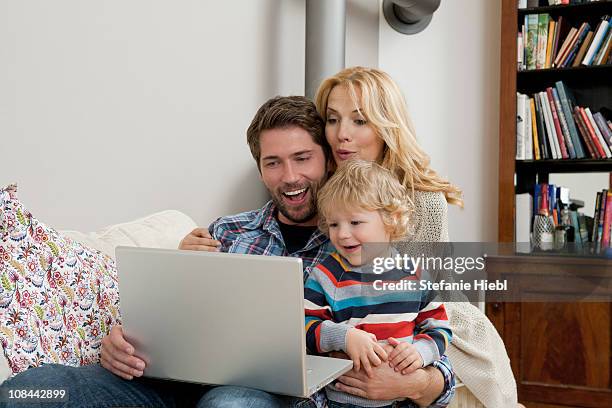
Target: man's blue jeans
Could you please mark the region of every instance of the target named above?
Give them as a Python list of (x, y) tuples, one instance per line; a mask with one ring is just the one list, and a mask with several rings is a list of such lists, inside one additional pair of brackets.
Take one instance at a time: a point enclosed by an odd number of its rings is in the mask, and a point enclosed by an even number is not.
[(34, 389), (49, 390), (66, 389), (68, 399), (64, 402), (37, 402), (27, 403), (23, 400), (4, 401), (0, 402), (0, 407), (31, 408), (37, 407), (44, 408), (68, 407), (89, 408), (126, 407), (149, 407), (164, 408), (168, 407), (229, 408), (279, 408), (283, 407), (304, 408), (314, 407), (314, 403), (308, 400), (274, 395), (262, 391), (240, 387), (226, 386), (213, 388), (192, 384), (150, 379), (124, 380), (98, 365), (79, 367), (73, 367), (52, 364), (26, 370), (2, 384), (3, 396), (7, 396), (7, 390)]

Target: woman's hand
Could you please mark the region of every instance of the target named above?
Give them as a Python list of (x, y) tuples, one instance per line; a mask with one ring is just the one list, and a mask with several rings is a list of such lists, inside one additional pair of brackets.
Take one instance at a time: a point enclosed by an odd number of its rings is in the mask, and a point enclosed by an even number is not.
[(101, 366), (118, 376), (131, 381), (133, 378), (142, 376), (146, 365), (144, 361), (134, 355), (135, 350), (133, 346), (126, 341), (123, 334), (121, 326), (116, 326), (111, 329), (109, 334), (103, 338), (101, 349)]
[(394, 346), (394, 350), (389, 354), (389, 364), (396, 372), (400, 372), (405, 375), (413, 372), (423, 367), (423, 361), (422, 357), (413, 344), (405, 342), (399, 342), (397, 339), (390, 337), (388, 341), (390, 345)]
[(377, 343), (376, 336), (359, 329), (352, 328), (348, 330), (346, 342), (347, 353), (353, 362), (353, 368), (355, 371), (359, 371), (362, 365), (368, 377), (372, 377), (372, 365), (377, 366), (387, 359), (387, 354), (381, 345)]
[(179, 245), (179, 249), (184, 250), (192, 250), (201, 251), (218, 252), (221, 244), (220, 242), (212, 238), (210, 234), (206, 228), (196, 228), (183, 238)]

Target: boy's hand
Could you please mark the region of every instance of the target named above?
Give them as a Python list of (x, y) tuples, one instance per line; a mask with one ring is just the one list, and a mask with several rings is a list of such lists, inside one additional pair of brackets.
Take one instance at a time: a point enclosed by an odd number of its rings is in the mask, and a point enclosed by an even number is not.
[(387, 354), (381, 345), (380, 346), (377, 342), (376, 336), (359, 329), (353, 328), (348, 330), (346, 343), (347, 349), (347, 353), (354, 363), (354, 370), (359, 371), (362, 365), (368, 377), (372, 377), (372, 365), (377, 366), (381, 364), (381, 362), (387, 360)]
[(387, 340), (395, 349), (389, 354), (389, 364), (396, 372), (400, 372), (404, 375), (411, 373), (423, 367), (423, 359), (413, 344), (405, 342), (400, 342), (396, 339), (391, 337)]

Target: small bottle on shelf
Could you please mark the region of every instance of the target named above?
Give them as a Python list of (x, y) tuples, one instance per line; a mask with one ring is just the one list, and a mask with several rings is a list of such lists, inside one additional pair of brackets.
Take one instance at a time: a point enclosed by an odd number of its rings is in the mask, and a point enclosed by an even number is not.
[(555, 230), (555, 225), (549, 210), (547, 189), (542, 189), (543, 191), (539, 208), (538, 213), (534, 218), (532, 239), (532, 243), (535, 249), (540, 249), (546, 251), (553, 249)]

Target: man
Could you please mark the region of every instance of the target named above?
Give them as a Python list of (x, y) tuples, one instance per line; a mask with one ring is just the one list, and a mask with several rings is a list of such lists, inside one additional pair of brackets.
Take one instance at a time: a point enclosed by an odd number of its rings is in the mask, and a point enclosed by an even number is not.
[[(317, 113), (313, 104), (304, 97), (277, 97), (266, 102), (258, 111), (247, 132), (247, 140), (263, 181), (272, 199), (260, 209), (218, 219), (207, 230), (200, 228), (196, 229), (183, 239), (180, 245), (180, 249), (209, 250), (214, 247), (226, 252), (302, 257), (306, 277), (312, 267), (333, 251), (330, 242), (317, 228), (317, 214), (316, 201), (317, 191), (327, 178), (326, 165), (331, 157), (325, 137), (324, 123)], [(449, 365), (441, 364), (439, 370), (432, 367), (420, 370), (413, 376), (400, 376), (384, 363), (376, 369), (374, 377), (369, 379), (363, 372), (351, 372), (341, 378), (337, 386), (342, 391), (373, 399), (409, 398), (420, 405), (428, 406), (437, 399), (435, 406), (446, 406), (452, 395), (453, 378)], [(222, 407), (263, 406), (316, 406), (314, 402), (270, 395), (264, 392), (237, 387), (217, 387), (203, 397), (204, 406)]]
[[(180, 249), (204, 250), (219, 244), (222, 251), (241, 253), (298, 256), (303, 259), (306, 275), (313, 265), (321, 261), (332, 249), (328, 239), (317, 228), (316, 198), (318, 188), (326, 181), (326, 163), (331, 158), (324, 137), (324, 123), (311, 102), (302, 97), (277, 97), (266, 102), (258, 111), (247, 132), (248, 142), (259, 169), (262, 179), (273, 199), (260, 209), (218, 219), (206, 230), (196, 229), (181, 241)], [(3, 384), (3, 389), (68, 389), (69, 406), (145, 406), (156, 407), (196, 405), (200, 407), (277, 407), (287, 406), (312, 407), (317, 406), (314, 401), (273, 395), (260, 391), (238, 387), (217, 387), (207, 393), (208, 387), (141, 378), (145, 368), (145, 362), (134, 355), (134, 347), (125, 340), (121, 327), (116, 325), (102, 341), (101, 366), (72, 367), (49, 365), (27, 370)], [(343, 391), (374, 399), (408, 398), (423, 406), (428, 406), (436, 399), (435, 406), (445, 406), (453, 393), (454, 378), (449, 364), (443, 361), (436, 368), (428, 367), (406, 376), (394, 372), (386, 363), (375, 369), (373, 377), (369, 378), (362, 373), (349, 372), (341, 378), (337, 387)], [(46, 401), (40, 405), (49, 408), (55, 405)]]

